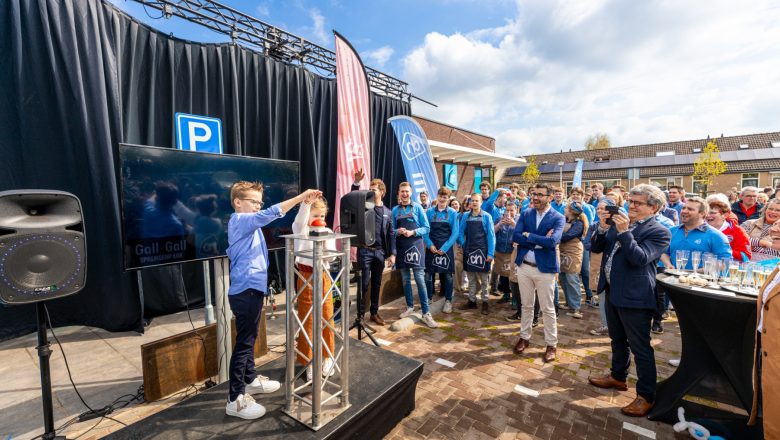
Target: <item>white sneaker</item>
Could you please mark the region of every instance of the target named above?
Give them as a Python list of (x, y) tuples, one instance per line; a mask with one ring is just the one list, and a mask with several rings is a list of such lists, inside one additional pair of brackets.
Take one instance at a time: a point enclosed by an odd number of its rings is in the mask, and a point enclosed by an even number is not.
[(680, 363), (680, 359), (670, 359), (669, 361), (668, 359), (668, 364), (673, 366), (678, 367)]
[(400, 314), (400, 318), (405, 318), (413, 314), (414, 312), (414, 308), (412, 307), (408, 307), (405, 312), (404, 312)]
[(263, 416), (266, 411), (264, 407), (256, 402), (251, 395), (246, 394), (242, 395), (239, 395), (235, 401), (226, 403), (226, 414), (228, 415), (250, 420), (257, 419)]
[(264, 394), (276, 392), (280, 387), (279, 381), (271, 380), (267, 377), (260, 375), (258, 375), (252, 383), (246, 385), (245, 394), (250, 395), (260, 393)]
[(452, 311), (452, 301), (448, 300), (445, 300), (442, 311), (443, 313), (450, 314)]
[(428, 327), (433, 328), (437, 328), (439, 327), (438, 323), (434, 320), (430, 312), (429, 312), (423, 315), (423, 321)]
[(325, 359), (325, 360), (322, 367), (322, 374), (324, 377), (328, 377), (333, 375), (336, 373), (335, 362), (332, 357), (329, 357)]
[(313, 379), (313, 369), (311, 365), (310, 365), (306, 367), (306, 380), (308, 381), (312, 381)]

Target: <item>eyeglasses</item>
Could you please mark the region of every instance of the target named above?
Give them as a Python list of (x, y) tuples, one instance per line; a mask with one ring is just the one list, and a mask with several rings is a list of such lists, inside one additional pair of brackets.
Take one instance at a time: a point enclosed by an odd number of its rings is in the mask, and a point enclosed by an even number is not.
[(548, 194), (537, 193), (533, 193), (532, 192), (531, 197), (535, 197), (539, 198), (543, 197), (547, 197), (550, 195)]
[(645, 202), (637, 200), (633, 200), (629, 199), (628, 202), (629, 205), (639, 206), (648, 205), (650, 205), (646, 202)]
[(255, 207), (262, 208), (264, 204), (262, 201), (260, 201), (253, 199), (247, 198), (243, 198), (239, 200), (251, 202), (250, 203)]

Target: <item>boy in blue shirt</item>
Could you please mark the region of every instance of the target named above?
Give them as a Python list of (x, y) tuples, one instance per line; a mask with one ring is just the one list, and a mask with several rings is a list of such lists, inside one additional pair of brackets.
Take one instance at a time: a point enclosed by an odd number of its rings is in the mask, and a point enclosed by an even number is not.
[(263, 185), (259, 183), (240, 181), (232, 184), (230, 196), (235, 212), (231, 215), (228, 225), (228, 242), (227, 255), (230, 261), (230, 287), (228, 293), (228, 300), (233, 314), (236, 320), (236, 341), (230, 361), (229, 396), (225, 414), (246, 419), (256, 419), (265, 415), (265, 408), (253, 400), (252, 393), (270, 393), (279, 389), (280, 383), (257, 374), (255, 370), (254, 348), (264, 297), (267, 292), (268, 251), (264, 237), (260, 228), (281, 217), (293, 207), (305, 200), (312, 200), (322, 195), (320, 191), (311, 189), (291, 199), (279, 203), (261, 211), (263, 204)]
[(446, 299), (442, 311), (444, 313), (451, 313), (453, 295), (452, 277), (455, 267), (453, 246), (458, 238), (458, 213), (447, 205), (452, 191), (446, 187), (440, 187), (434, 205), (425, 212), (430, 225), (429, 233), (424, 236), (426, 248), (425, 270), (426, 288), (430, 302), (433, 298), (434, 290), (435, 275), (439, 274), (442, 293)]
[(482, 199), (480, 194), (474, 193), (471, 198), (471, 212), (465, 213), (462, 217), (459, 229), (459, 243), (463, 248), (464, 270), (466, 271), (469, 285), (469, 300), (464, 309), (477, 309), (476, 295), (477, 285), (480, 285), (482, 303), (481, 310), (482, 314), (488, 315), (488, 276), (494, 256), (495, 240), (494, 222), (489, 214), (481, 209)]

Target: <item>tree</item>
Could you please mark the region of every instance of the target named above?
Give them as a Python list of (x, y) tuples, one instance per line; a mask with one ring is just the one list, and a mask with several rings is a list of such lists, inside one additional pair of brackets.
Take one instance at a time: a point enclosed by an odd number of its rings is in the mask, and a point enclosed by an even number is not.
[(597, 133), (594, 135), (588, 137), (584, 145), (587, 150), (607, 149), (611, 147), (611, 142), (607, 134), (603, 133)]
[(531, 156), (529, 158), (525, 169), (521, 176), (522, 181), (525, 185), (529, 187), (534, 185), (538, 180), (541, 174), (536, 163), (535, 157)]
[(708, 192), (708, 188), (713, 182), (714, 178), (723, 173), (727, 170), (727, 164), (720, 159), (719, 154), (719, 149), (714, 141), (710, 140), (707, 144), (694, 163), (694, 178), (703, 182), (704, 186), (703, 191), (705, 198)]

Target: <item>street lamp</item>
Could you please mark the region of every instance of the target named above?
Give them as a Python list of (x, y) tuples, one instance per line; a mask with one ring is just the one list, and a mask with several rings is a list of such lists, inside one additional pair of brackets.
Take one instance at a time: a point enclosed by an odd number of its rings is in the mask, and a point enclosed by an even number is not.
[(562, 162), (558, 162), (559, 170), (560, 170), (559, 187), (562, 188), (563, 188), (562, 171), (562, 167), (563, 169), (564, 162), (560, 161)]

